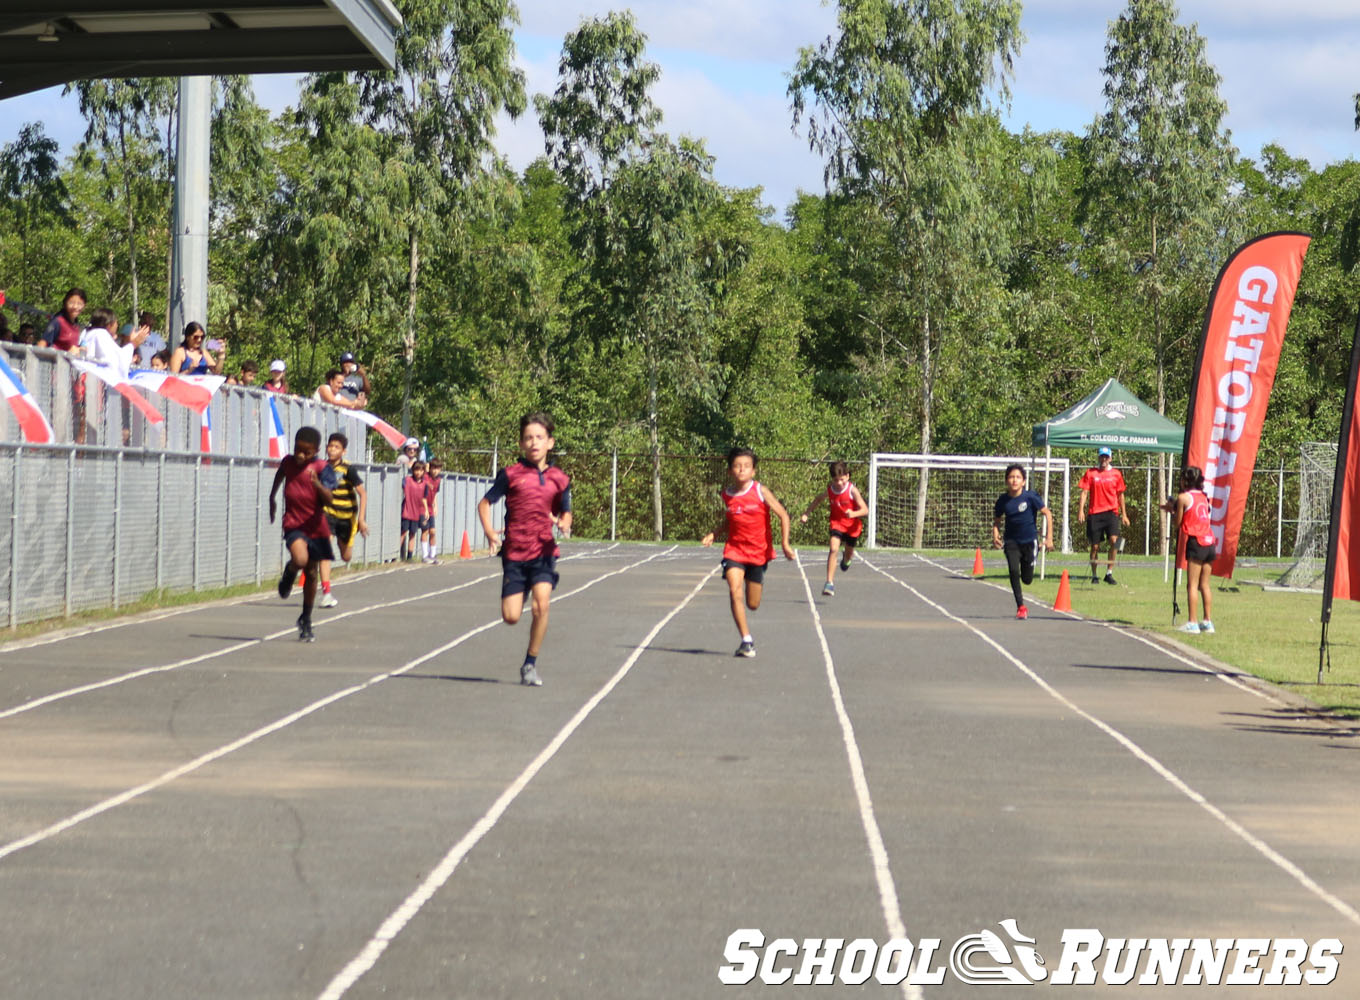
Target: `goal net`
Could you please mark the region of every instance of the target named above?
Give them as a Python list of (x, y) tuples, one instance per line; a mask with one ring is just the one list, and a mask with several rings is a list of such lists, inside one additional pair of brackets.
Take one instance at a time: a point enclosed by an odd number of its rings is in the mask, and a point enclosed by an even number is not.
[(1301, 447), (1299, 502), (1296, 540), (1293, 553), (1293, 562), (1278, 580), (1278, 586), (1292, 589), (1317, 590), (1321, 588), (1324, 574), (1329, 530), (1332, 492), (1337, 456), (1337, 444), (1333, 442), (1305, 442)]
[(1070, 468), (1068, 459), (877, 453), (871, 457), (867, 503), (869, 508), (867, 539), (868, 547), (941, 548), (966, 549), (991, 546), (994, 504), (1005, 488), (1004, 469), (1016, 463), (1027, 469), (1027, 487), (1041, 494), (1055, 517), (1054, 533), (1062, 551), (1070, 551), (1068, 516), (1070, 492)]

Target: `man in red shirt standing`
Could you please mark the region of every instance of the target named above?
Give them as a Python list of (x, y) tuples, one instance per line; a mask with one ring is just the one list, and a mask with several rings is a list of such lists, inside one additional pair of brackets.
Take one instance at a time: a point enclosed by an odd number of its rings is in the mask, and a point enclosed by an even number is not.
[[(1102, 540), (1108, 538), (1109, 546), (1107, 570), (1103, 581), (1112, 585), (1116, 583), (1113, 571), (1115, 565), (1121, 525), (1129, 525), (1125, 501), (1126, 484), (1121, 472), (1112, 465), (1111, 448), (1102, 446), (1098, 452), (1098, 467), (1087, 469), (1079, 483), (1081, 494), (1079, 509), (1079, 521), (1085, 524), (1090, 548), (1091, 579), (1093, 583), (1099, 582), (1098, 570), (1099, 550)], [(1088, 501), (1090, 516), (1088, 520)]]

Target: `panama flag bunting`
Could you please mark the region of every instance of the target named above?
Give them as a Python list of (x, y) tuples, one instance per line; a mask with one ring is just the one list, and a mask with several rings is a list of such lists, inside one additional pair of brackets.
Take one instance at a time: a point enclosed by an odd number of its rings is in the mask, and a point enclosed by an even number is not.
[(39, 408), (20, 377), (8, 364), (4, 352), (0, 350), (0, 389), (13, 412), (26, 441), (33, 444), (49, 444), (55, 441), (54, 431), (46, 417)]
[[(194, 380), (200, 377), (179, 377), (162, 372), (146, 370), (138, 370), (130, 374), (130, 382), (135, 386), (160, 395), (172, 401), (200, 413), (209, 405), (217, 386), (206, 385)], [(205, 376), (201, 378), (215, 378), (225, 380), (220, 376)]]
[(391, 425), (371, 413), (361, 410), (341, 410), (342, 414), (361, 421), (378, 433), (395, 449), (399, 450), (407, 437)]
[(164, 416), (134, 389), (133, 385), (114, 368), (109, 366), (72, 358), (71, 364), (81, 372), (92, 376), (113, 388), (141, 412), (150, 423), (157, 424), (164, 422)]
[(200, 432), (200, 451), (206, 454), (212, 452), (212, 429), (211, 406), (205, 408), (201, 411), (200, 418), (201, 425)]
[(268, 451), (270, 459), (280, 459), (285, 456), (287, 449), (287, 442), (280, 416), (272, 394), (267, 394), (267, 400), (268, 406), (262, 411), (265, 423), (265, 428), (268, 441)]
[(1212, 290), (1191, 385), (1182, 458), (1183, 467), (1196, 466), (1204, 472), (1204, 490), (1210, 500), (1210, 524), (1216, 540), (1217, 556), (1210, 571), (1219, 578), (1232, 576), (1244, 512), (1260, 440), (1262, 427), (1305, 254), (1312, 237), (1304, 233), (1278, 232), (1255, 238), (1238, 249), (1223, 266)]
[(1352, 348), (1349, 371), (1344, 398), (1330, 511), (1330, 523), (1323, 586), (1318, 684), (1322, 683), (1323, 657), (1329, 653), (1327, 634), (1334, 599), (1360, 600), (1360, 532), (1352, 523), (1360, 513), (1360, 428), (1357, 424), (1357, 378), (1360, 373), (1360, 318), (1358, 318)]

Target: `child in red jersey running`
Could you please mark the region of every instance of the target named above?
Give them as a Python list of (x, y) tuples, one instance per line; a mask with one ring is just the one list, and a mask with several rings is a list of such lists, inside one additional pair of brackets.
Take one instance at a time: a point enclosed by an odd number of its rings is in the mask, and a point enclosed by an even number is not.
[[(1211, 634), (1216, 631), (1211, 619), (1211, 566), (1216, 556), (1216, 537), (1211, 529), (1209, 499), (1203, 489), (1204, 478), (1201, 468), (1189, 466), (1182, 471), (1180, 479), (1181, 492), (1174, 501), (1168, 500), (1161, 508), (1174, 514), (1178, 543), (1178, 554), (1183, 551), (1186, 566), (1188, 621), (1178, 630), (1194, 634)], [(1196, 593), (1202, 597), (1203, 618), (1196, 622)]]
[[(271, 524), (275, 519), (277, 511), (276, 496), (281, 484), (284, 488), (284, 511), (282, 527), (289, 558), (278, 583), (279, 597), (286, 599), (290, 593), (297, 575), (311, 565), (334, 559), (330, 529), (323, 508), (332, 502), (332, 492), (324, 485), (321, 477), (329, 463), (317, 457), (321, 442), (319, 430), (305, 425), (296, 432), (293, 454), (281, 460), (269, 497)], [(311, 572), (305, 575), (303, 590), (303, 610), (297, 621), (300, 641), (315, 641), (311, 620), (319, 573)]]
[(402, 480), (403, 500), (401, 511), (401, 534), (399, 552), (402, 561), (411, 561), (415, 559), (424, 529), (429, 517), (428, 488), (425, 478), (426, 464), (419, 459), (411, 464), (409, 476)]
[(826, 581), (822, 590), (824, 596), (833, 596), (835, 591), (834, 580), (838, 553), (843, 543), (845, 551), (839, 562), (841, 571), (848, 571), (857, 542), (863, 531), (863, 523), (860, 519), (867, 516), (869, 512), (861, 493), (850, 481), (847, 464), (843, 461), (829, 462), (830, 484), (825, 494), (820, 495), (809, 504), (800, 518), (802, 523), (807, 523), (810, 515), (825, 499), (829, 506), (830, 537)]
[[(569, 476), (550, 462), (549, 455), (555, 445), (553, 420), (547, 413), (536, 412), (525, 415), (520, 422), (521, 460), (499, 472), (491, 488), (478, 503), (478, 515), (493, 552), (500, 551), (503, 569), (501, 608), (503, 622), (514, 626), (521, 618), (526, 593), (531, 595), (532, 616), (528, 646), (520, 674), (522, 685), (542, 686), (535, 664), (547, 629), (551, 594), (560, 579), (555, 567), (559, 551), (553, 532), (554, 526), (569, 538), (572, 520)], [(504, 538), (493, 528), (490, 507), (504, 497), (506, 505)]]
[(798, 557), (790, 545), (790, 517), (775, 495), (755, 480), (756, 456), (748, 447), (731, 449), (727, 457), (730, 485), (720, 493), (726, 509), (717, 528), (703, 537), (701, 544), (708, 547), (721, 535), (726, 538), (722, 562), (724, 577), (728, 584), (732, 616), (741, 637), (735, 656), (755, 657), (754, 641), (747, 626), (746, 608), (757, 610), (762, 597), (765, 568), (775, 557), (769, 516), (772, 511), (781, 521), (781, 546), (785, 558), (792, 561)]

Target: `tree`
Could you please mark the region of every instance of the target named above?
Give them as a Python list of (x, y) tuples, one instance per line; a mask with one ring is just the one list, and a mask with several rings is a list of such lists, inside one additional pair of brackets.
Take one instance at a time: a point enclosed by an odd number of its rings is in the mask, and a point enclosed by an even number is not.
[(654, 536), (659, 540), (664, 534), (661, 481), (661, 386), (663, 382), (679, 396), (711, 392), (711, 371), (706, 363), (711, 304), (696, 251), (700, 217), (717, 195), (710, 174), (712, 162), (700, 143), (685, 138), (676, 143), (655, 129), (661, 118), (647, 91), (658, 75), (656, 67), (644, 61), (645, 40), (630, 14), (615, 14), (587, 21), (564, 41), (555, 95), (535, 98), (549, 157), (566, 185), (571, 242), (586, 261), (574, 285), (577, 326), (597, 344), (610, 344), (620, 353), (632, 347), (640, 351), (645, 379), (645, 412), (652, 467)]
[[(860, 200), (873, 211), (866, 221), (879, 257), (876, 307), (860, 319), (915, 363), (921, 452), (932, 452), (939, 360), (963, 334), (997, 324), (994, 260), (1004, 238), (988, 192), (988, 172), (995, 169), (995, 127), (986, 117), (992, 87), (1003, 97), (1021, 37), (1019, 0), (839, 0), (838, 33), (815, 48), (802, 48), (789, 85), (795, 125), (805, 122), (811, 146), (827, 159), (827, 187)], [(929, 479), (923, 473), (919, 483), (914, 544), (921, 544)]]
[(36, 275), (37, 261), (44, 256), (34, 245), (36, 232), (44, 225), (56, 223), (59, 228), (70, 231), (75, 227), (68, 189), (60, 174), (57, 142), (46, 135), (41, 123), (28, 123), (22, 127), (16, 140), (0, 148), (0, 198), (7, 203), (20, 244), (19, 288), (26, 297), (49, 298), (53, 291)]

